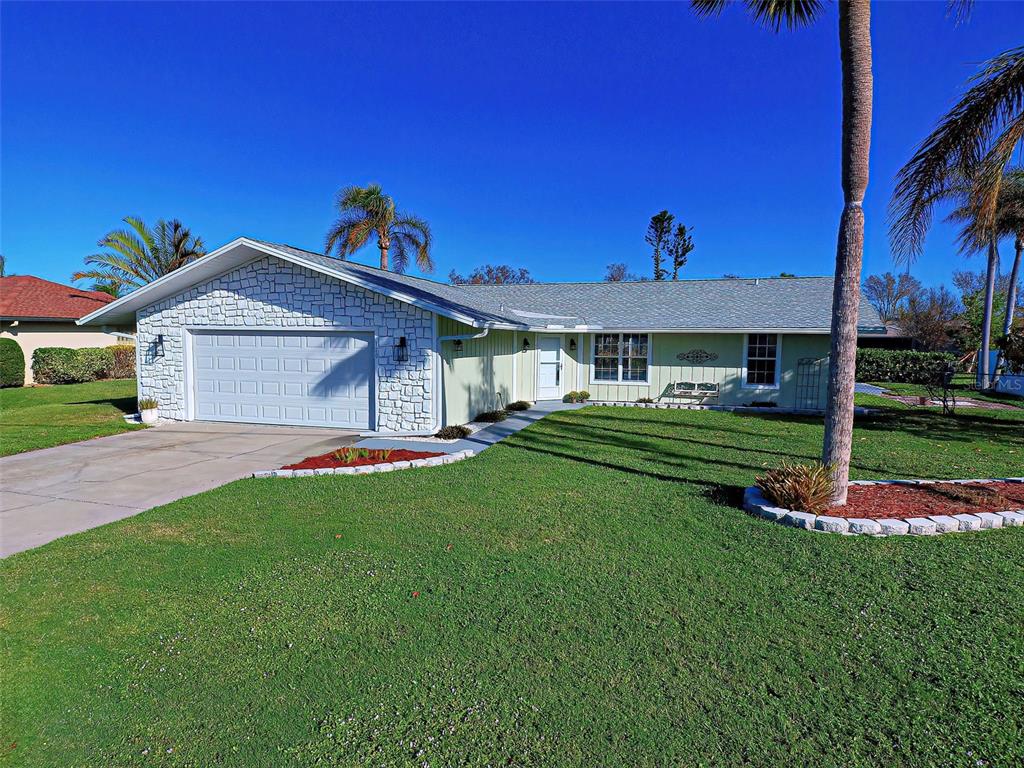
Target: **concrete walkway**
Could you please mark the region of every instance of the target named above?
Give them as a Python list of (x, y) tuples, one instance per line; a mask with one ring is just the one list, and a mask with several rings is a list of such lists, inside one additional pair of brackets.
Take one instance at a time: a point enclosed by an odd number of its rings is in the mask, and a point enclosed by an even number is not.
[(0, 458), (0, 557), (35, 547), (69, 534), (79, 532), (249, 476), (253, 471), (274, 468), (356, 442), (356, 432), (328, 429), (200, 422), (174, 424)]
[(450, 442), (437, 442), (422, 440), (395, 438), (367, 438), (356, 443), (357, 447), (364, 447), (374, 449), (399, 449), (425, 451), (444, 453), (455, 453), (465, 450), (470, 450), (478, 453), (512, 434), (517, 432), (553, 412), (583, 408), (586, 404), (571, 404), (558, 401), (542, 401), (536, 403), (527, 411), (511, 412), (509, 418), (478, 431), (468, 438)]

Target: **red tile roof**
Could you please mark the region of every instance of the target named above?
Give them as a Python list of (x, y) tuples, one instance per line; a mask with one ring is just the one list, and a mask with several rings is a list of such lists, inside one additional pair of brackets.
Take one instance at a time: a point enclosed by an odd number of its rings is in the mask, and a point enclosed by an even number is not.
[(77, 319), (114, 300), (110, 295), (100, 292), (80, 289), (31, 276), (0, 277), (0, 318), (13, 318)]

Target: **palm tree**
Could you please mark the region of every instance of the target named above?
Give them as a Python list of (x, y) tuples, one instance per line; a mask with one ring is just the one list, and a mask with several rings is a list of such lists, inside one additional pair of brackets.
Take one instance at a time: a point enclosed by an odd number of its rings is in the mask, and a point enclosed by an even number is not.
[(97, 289), (117, 295), (136, 289), (205, 255), (205, 246), (202, 238), (195, 236), (177, 218), (169, 221), (160, 219), (152, 230), (140, 218), (128, 216), (122, 220), (129, 228), (110, 231), (98, 242), (99, 246), (108, 250), (85, 257), (85, 264), (93, 268), (74, 272), (72, 280), (92, 280), (105, 287)]
[[(1008, 282), (1006, 301), (1006, 311), (1002, 332), (1004, 336), (1010, 333), (1013, 325), (1022, 256), (1024, 252), (1024, 168), (1017, 167), (1006, 170), (1001, 180), (996, 203), (993, 234), (986, 243), (985, 232), (985, 222), (979, 219), (979, 213), (975, 205), (976, 197), (961, 195), (961, 204), (946, 217), (948, 221), (964, 224), (959, 239), (961, 252), (969, 253), (979, 251), (994, 239), (996, 243), (1005, 238), (1014, 238), (1015, 255)], [(986, 315), (982, 322), (992, 326), (991, 308), (986, 298)], [(986, 276), (986, 291), (990, 278), (994, 284), (995, 276), (993, 268)], [(991, 372), (993, 383), (1002, 357), (1001, 351), (997, 358), (996, 370)]]
[(375, 236), (380, 253), (380, 268), (387, 271), (391, 265), (395, 272), (402, 273), (408, 268), (410, 254), (414, 254), (416, 265), (422, 272), (431, 272), (434, 267), (430, 251), (432, 240), (431, 230), (427, 222), (419, 217), (398, 212), (392, 198), (384, 194), (380, 185), (371, 184), (366, 187), (351, 186), (344, 188), (338, 193), (336, 203), (340, 216), (328, 232), (325, 243), (325, 255), (335, 250), (339, 258), (346, 259), (367, 244), (371, 236)]
[[(846, 504), (852, 443), (857, 327), (864, 234), (863, 202), (868, 179), (873, 89), (869, 0), (842, 0), (839, 4), (839, 34), (843, 100), (842, 119), (842, 183), (844, 207), (839, 226), (831, 324), (831, 358), (822, 460), (830, 469), (833, 482), (833, 504)], [(756, 22), (775, 31), (809, 25), (820, 16), (824, 5), (818, 0), (744, 0), (744, 4)], [(718, 15), (728, 4), (727, 0), (690, 0), (700, 16)]]
[(890, 208), (890, 238), (897, 258), (908, 262), (921, 254), (936, 204), (958, 194), (965, 178), (971, 181), (964, 194), (971, 214), (970, 240), (986, 244), (988, 252), (986, 290), (980, 366), (983, 388), (990, 385), (991, 318), (998, 258), (998, 231), (996, 216), (1005, 171), (1014, 151), (1024, 138), (1024, 46), (1006, 52), (987, 62), (971, 80), (972, 85), (957, 104), (940, 121), (937, 127), (920, 145), (911, 160), (900, 170)]

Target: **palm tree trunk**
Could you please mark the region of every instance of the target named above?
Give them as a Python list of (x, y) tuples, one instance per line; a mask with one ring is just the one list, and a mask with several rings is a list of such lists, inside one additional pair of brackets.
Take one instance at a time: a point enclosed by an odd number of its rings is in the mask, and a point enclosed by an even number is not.
[(1007, 293), (1007, 298), (1006, 317), (1004, 323), (1003, 334), (1008, 335), (1012, 330), (1015, 312), (1015, 307), (1017, 299), (1017, 289), (1022, 258), (1022, 254), (1024, 254), (1024, 233), (1017, 235), (1015, 242), (1015, 257), (1010, 275), (1010, 282)]
[(871, 64), (870, 0), (840, 0), (839, 5), (839, 27), (843, 96), (842, 179), (844, 206), (838, 235), (831, 332), (831, 357), (822, 462), (829, 466), (834, 484), (833, 504), (846, 504), (852, 443), (858, 312), (864, 236), (863, 201), (868, 181), (873, 83)]
[(389, 236), (386, 233), (380, 232), (378, 234), (378, 244), (380, 251), (380, 270), (388, 271), (390, 240)]
[(990, 358), (991, 340), (991, 330), (996, 274), (998, 267), (998, 254), (996, 237), (992, 235), (989, 239), (989, 243), (985, 293), (982, 325), (981, 358), (979, 362), (981, 375), (980, 388), (985, 391), (991, 387), (991, 362)]

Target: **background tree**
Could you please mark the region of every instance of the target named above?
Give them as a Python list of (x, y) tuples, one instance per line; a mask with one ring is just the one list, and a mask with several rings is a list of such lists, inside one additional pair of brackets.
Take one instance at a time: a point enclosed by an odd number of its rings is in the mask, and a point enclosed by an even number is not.
[(497, 265), (485, 264), (472, 270), (467, 276), (463, 276), (452, 270), (449, 275), (449, 281), (454, 285), (477, 284), (490, 284), (494, 285), (509, 284), (532, 284), (536, 282), (530, 275), (529, 271), (524, 268), (514, 268), (508, 265)]
[(6, 276), (6, 271), (5, 260), (4, 256), (0, 253), (0, 277)]
[(922, 290), (922, 285), (918, 280), (906, 272), (896, 275), (891, 272), (886, 272), (881, 275), (871, 275), (864, 280), (863, 293), (885, 322), (889, 322), (895, 320), (906, 305), (908, 299), (919, 294)]
[[(940, 121), (937, 127), (919, 146), (911, 160), (900, 170), (890, 208), (890, 235), (897, 258), (910, 260), (920, 255), (937, 204), (949, 199), (951, 193), (967, 184), (961, 204), (969, 207), (971, 220), (971, 239), (976, 243), (986, 243), (988, 254), (986, 292), (984, 302), (985, 313), (990, 317), (994, 301), (995, 279), (998, 265), (996, 211), (1005, 169), (1024, 136), (1024, 47), (1009, 50), (986, 63), (971, 80), (972, 85), (960, 100)], [(990, 322), (985, 322), (981, 344), (982, 387), (990, 383)]]
[(944, 286), (915, 292), (906, 298), (905, 305), (900, 308), (895, 319), (904, 334), (916, 340), (925, 351), (951, 351), (960, 328), (960, 305), (955, 295)]
[(85, 265), (89, 268), (73, 273), (72, 280), (91, 280), (110, 287), (106, 292), (116, 291), (115, 296), (136, 289), (205, 255), (205, 245), (201, 237), (195, 236), (177, 219), (161, 220), (151, 229), (138, 217), (128, 217), (122, 220), (129, 228), (110, 231), (97, 244), (107, 250), (85, 257)]
[[(839, 225), (832, 310), (830, 365), (822, 460), (831, 470), (834, 490), (833, 504), (846, 504), (852, 443), (858, 312), (864, 235), (863, 203), (868, 180), (873, 88), (869, 0), (842, 0), (838, 5), (840, 56), (842, 75), (842, 184), (844, 206)], [(821, 13), (824, 5), (818, 0), (745, 0), (743, 4), (756, 22), (777, 32), (784, 26), (790, 29), (812, 23)], [(726, 0), (690, 0), (700, 16), (718, 15), (729, 4)]]
[(630, 271), (626, 263), (614, 263), (607, 265), (604, 281), (609, 282), (615, 282), (638, 281), (643, 280), (643, 278)]
[(419, 271), (432, 272), (434, 267), (431, 254), (432, 236), (430, 228), (426, 221), (416, 216), (398, 212), (392, 198), (384, 194), (380, 185), (371, 184), (366, 187), (348, 186), (339, 191), (335, 202), (340, 216), (327, 233), (325, 244), (325, 254), (330, 256), (333, 250), (338, 258), (347, 259), (367, 244), (374, 236), (380, 252), (380, 269), (403, 273), (408, 268), (410, 257), (414, 258)]
[(671, 240), (668, 246), (668, 252), (672, 262), (672, 279), (678, 281), (679, 271), (688, 262), (688, 254), (694, 250), (694, 244), (686, 226), (680, 222), (676, 227)]
[(674, 220), (674, 216), (666, 210), (663, 210), (651, 217), (645, 237), (645, 241), (652, 247), (653, 267), (653, 279), (658, 281), (665, 280), (668, 274), (663, 265), (663, 255), (670, 242)]
[(981, 348), (987, 320), (989, 338), (999, 337), (1007, 312), (1006, 298), (1009, 293), (1009, 275), (997, 276), (994, 282), (994, 289), (991, 302), (987, 302), (988, 290), (988, 273), (963, 270), (953, 272), (953, 283), (960, 294), (962, 328), (958, 337), (964, 351), (975, 351)]

